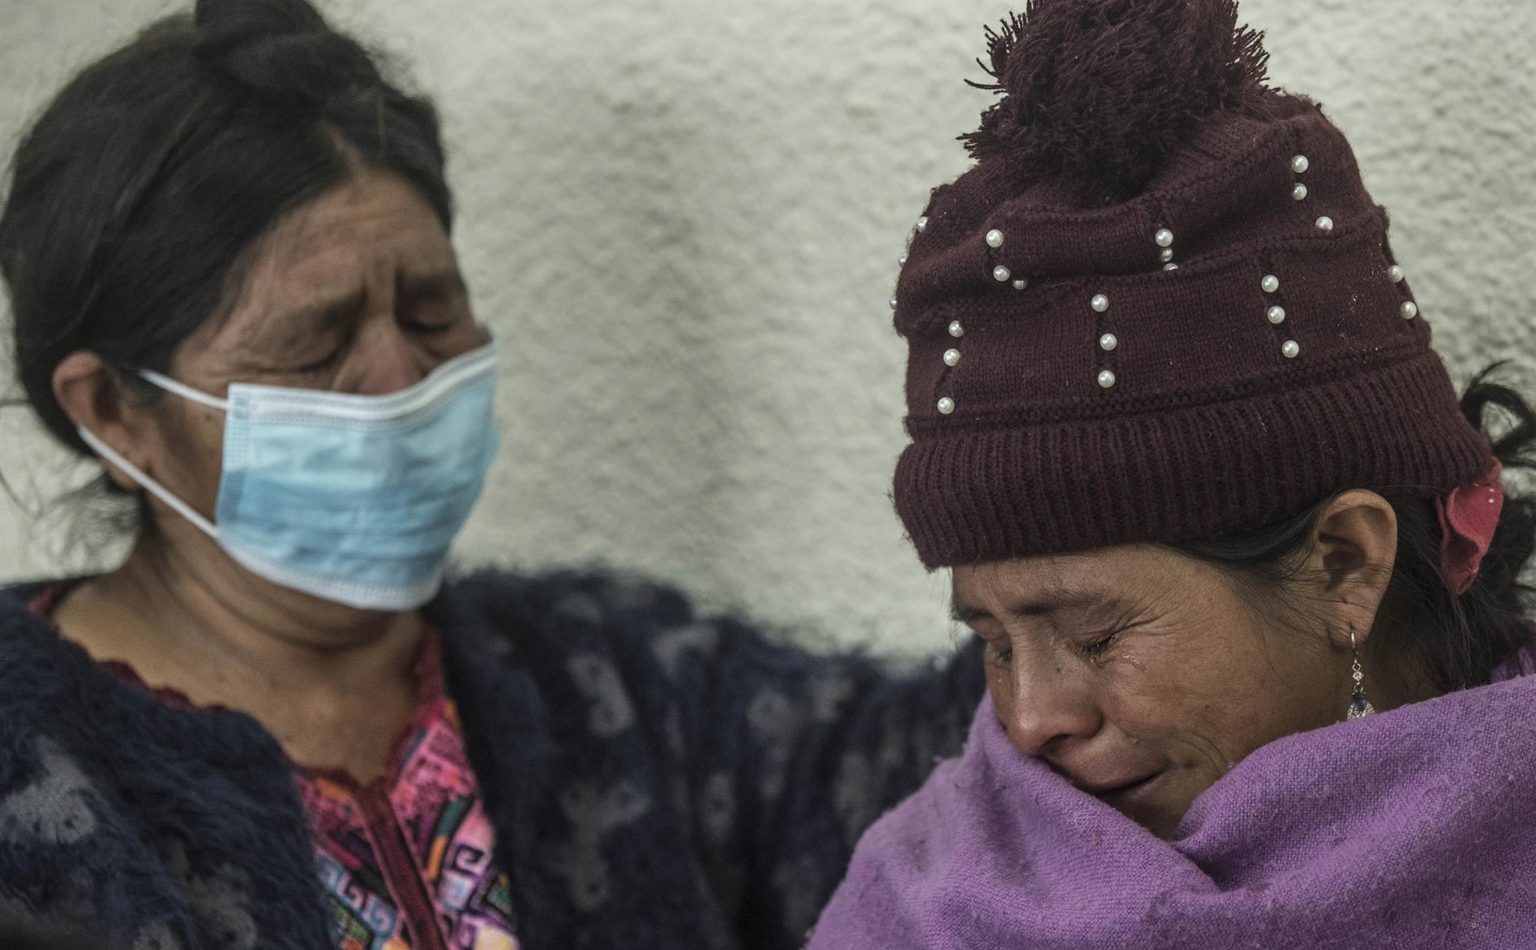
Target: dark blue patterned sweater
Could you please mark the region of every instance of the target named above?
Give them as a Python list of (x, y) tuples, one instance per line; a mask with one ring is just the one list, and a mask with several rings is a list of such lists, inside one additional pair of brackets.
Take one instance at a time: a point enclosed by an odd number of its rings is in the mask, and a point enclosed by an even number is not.
[[(926, 671), (899, 676), (865, 656), (815, 656), (735, 621), (698, 619), (680, 594), (625, 575), (564, 573), (534, 577), (487, 573), (450, 584), (425, 613), (443, 633), (445, 675), (498, 839), (498, 860), (511, 879), (518, 936), (525, 950), (772, 949), (797, 947), (841, 875), (859, 832), (924, 779), (936, 758), (956, 753), (984, 685), (975, 648)], [(37, 587), (0, 591), (0, 921), (15, 926), (84, 928), (91, 946), (153, 950), (318, 950), (334, 946), (299, 800), (279, 746), (253, 719), (238, 712), (176, 709), (104, 670), (26, 608)]]

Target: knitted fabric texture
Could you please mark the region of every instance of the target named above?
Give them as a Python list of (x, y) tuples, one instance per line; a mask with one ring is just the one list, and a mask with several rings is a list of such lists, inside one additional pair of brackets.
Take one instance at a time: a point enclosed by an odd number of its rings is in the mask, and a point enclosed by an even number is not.
[(1122, 543), (1209, 538), (1273, 523), (1348, 487), (1415, 489), (1434, 496), (1477, 478), (1492, 463), (1488, 445), (1468, 422), (1388, 241), (1388, 214), (1371, 200), (1345, 137), (1312, 102), (1265, 87), (1259, 35), (1238, 28), (1231, 0), (1038, 0), (992, 37), (992, 69), (1002, 96), (969, 140), (978, 162), (956, 181), (935, 190), (914, 234), (894, 298), (896, 328), (909, 344), (907, 446), (895, 470), (894, 504), (928, 568), (1082, 550)]

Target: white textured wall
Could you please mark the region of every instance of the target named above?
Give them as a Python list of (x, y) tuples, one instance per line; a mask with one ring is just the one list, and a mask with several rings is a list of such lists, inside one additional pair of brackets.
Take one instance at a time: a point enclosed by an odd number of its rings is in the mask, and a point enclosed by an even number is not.
[[(507, 445), (461, 552), (467, 561), (533, 565), (602, 561), (667, 576), (714, 604), (738, 604), (766, 619), (894, 650), (925, 650), (947, 642), (944, 575), (925, 575), (908, 549), (888, 501), (888, 473), (902, 445), (901, 350), (886, 307), (905, 233), (932, 185), (962, 172), (966, 158), (955, 140), (990, 99), (961, 81), (980, 77), (981, 27), (1008, 12), (993, 0), (587, 0), (333, 0), (324, 10), (403, 59), (444, 110), (461, 213), (457, 239), (480, 313), (500, 332), (506, 374), (499, 407)], [(1532, 300), (1536, 277), (1536, 86), (1527, 46), (1536, 26), (1533, 0), (1245, 0), (1245, 19), (1268, 32), (1276, 79), (1319, 98), (1354, 141), (1373, 194), (1394, 211), (1393, 242), (1457, 375), (1497, 355), (1531, 359), (1536, 347)], [(9, 153), (17, 130), (74, 68), (118, 42), (152, 14), (180, 7), (160, 0), (0, 0), (0, 142)], [(0, 495), (0, 579), (34, 576), (115, 556), (93, 540), (70, 551), (63, 527), (31, 521)], [(0, 467), (29, 505), (59, 489), (62, 462), (34, 438), (16, 411), (0, 417)]]

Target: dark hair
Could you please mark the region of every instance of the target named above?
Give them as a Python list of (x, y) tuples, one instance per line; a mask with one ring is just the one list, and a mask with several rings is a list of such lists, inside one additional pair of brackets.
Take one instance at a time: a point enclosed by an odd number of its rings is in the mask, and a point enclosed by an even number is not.
[(384, 79), (373, 58), (357, 41), (333, 30), (305, 0), (198, 0), (193, 13), (157, 21), (132, 42), (86, 68), (61, 91), (23, 139), (15, 155), (12, 180), (0, 225), (0, 266), (14, 312), (14, 361), (28, 401), (51, 434), (80, 453), (89, 453), (51, 390), (54, 369), (71, 351), (94, 350), (123, 383), (152, 396), (135, 379), (140, 368), (166, 371), (179, 344), (220, 309), (235, 282), (240, 254), (285, 213), (352, 176), (360, 166), (394, 170), (418, 188), (448, 229), (452, 213), (437, 116), (429, 101), (408, 95)]
[[(1486, 683), (1497, 666), (1533, 636), (1527, 610), (1532, 590), (1520, 578), (1536, 547), (1536, 498), (1509, 494), (1481, 569), (1468, 591), (1458, 596), (1447, 587), (1440, 571), (1442, 532), (1433, 497), (1407, 486), (1378, 491), (1395, 509), (1399, 528), (1396, 561), (1371, 634), (1371, 643), (1410, 676), (1427, 679), (1438, 691), (1446, 692)], [(1295, 565), (1312, 536), (1312, 527), (1331, 498), (1292, 518), (1251, 532), (1214, 539), (1170, 545), (1177, 551), (1226, 569), (1272, 595), (1297, 576)], [(1493, 452), (1508, 472), (1536, 468), (1536, 413), (1517, 392), (1488, 378), (1500, 365), (1495, 363), (1472, 381), (1461, 400), (1463, 415), (1490, 439)]]

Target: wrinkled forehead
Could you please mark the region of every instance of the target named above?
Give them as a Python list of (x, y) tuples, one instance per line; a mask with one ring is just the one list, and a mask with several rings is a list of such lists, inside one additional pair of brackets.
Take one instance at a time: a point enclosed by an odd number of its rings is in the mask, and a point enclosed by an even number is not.
[(982, 614), (1002, 619), (1031, 616), (1146, 597), (1155, 593), (1174, 593), (1193, 582), (1197, 563), (1169, 549), (1158, 545), (1142, 544), (1117, 546), (1070, 554), (1032, 557), (958, 566), (952, 570), (951, 591), (954, 618), (963, 622)]

